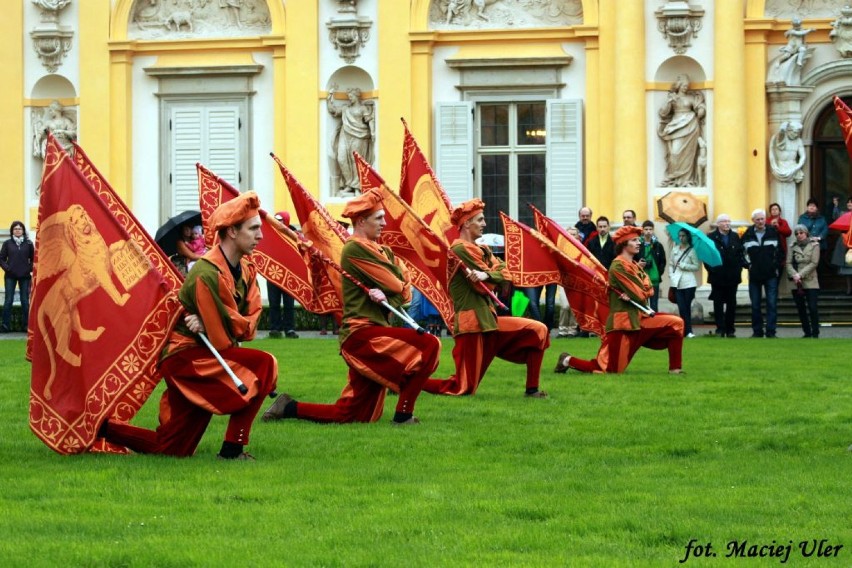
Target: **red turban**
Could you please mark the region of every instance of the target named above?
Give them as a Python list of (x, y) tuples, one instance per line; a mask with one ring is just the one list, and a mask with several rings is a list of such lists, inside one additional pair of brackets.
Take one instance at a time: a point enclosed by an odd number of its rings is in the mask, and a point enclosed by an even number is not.
[(454, 209), (451, 215), (451, 221), (454, 226), (459, 227), (465, 222), (478, 214), (484, 210), (485, 206), (484, 202), (478, 198), (474, 198), (463, 203)]
[(626, 242), (634, 238), (638, 238), (642, 235), (643, 231), (640, 227), (632, 226), (623, 226), (616, 231), (613, 237), (615, 244), (618, 244)]
[(350, 200), (343, 209), (342, 216), (350, 219), (354, 221), (358, 217), (371, 214), (382, 209), (383, 194), (380, 188), (373, 187), (359, 196)]
[(260, 202), (257, 194), (253, 191), (240, 194), (237, 198), (228, 201), (218, 206), (211, 215), (209, 221), (209, 226), (212, 231), (217, 232), (222, 229), (239, 224), (259, 214)]

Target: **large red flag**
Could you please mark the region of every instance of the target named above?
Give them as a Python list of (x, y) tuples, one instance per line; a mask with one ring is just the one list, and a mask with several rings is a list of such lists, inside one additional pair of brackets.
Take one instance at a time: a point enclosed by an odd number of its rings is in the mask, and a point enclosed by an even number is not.
[[(336, 262), (340, 261), (343, 245), (350, 236), (343, 226), (333, 218), (323, 205), (318, 202), (273, 153), (272, 157), (276, 162), (289, 190), (296, 214), (299, 220), (302, 232), (323, 255)], [(339, 297), (342, 297), (342, 288), (341, 275), (333, 270), (327, 273), (333, 283)]]
[[(307, 310), (316, 313), (342, 312), (342, 303), (324, 264), (305, 252), (305, 246), (300, 246), (274, 228), (267, 218), (267, 212), (261, 211), (263, 237), (250, 259), (256, 266), (261, 275), (295, 298)], [(197, 163), (200, 207), (203, 224), (207, 227), (210, 216), (219, 205), (239, 196), (239, 191), (202, 165)], [(209, 237), (211, 232), (207, 231)]]
[(554, 220), (546, 216), (532, 204), (528, 204), (534, 215), (536, 229), (550, 241), (569, 258), (594, 270), (601, 273), (606, 280), (607, 270), (593, 254), (578, 240), (572, 236)]
[(410, 131), (406, 122), (402, 120), (405, 129), (399, 194), (405, 202), (409, 204), (415, 213), (429, 225), (433, 232), (443, 237), (447, 243), (451, 243), (457, 239), (459, 234), (458, 227), (453, 226), (451, 222), (452, 205), (445, 191), (437, 179), (432, 169)]
[(454, 308), (448, 293), (448, 287), (450, 264), (450, 253), (448, 243), (437, 234), (397, 195), (392, 192), (378, 173), (360, 156), (356, 154), (355, 159), (359, 174), (362, 192), (375, 187), (384, 193), (383, 205), (386, 225), (382, 230), (381, 242), (392, 249), (395, 254), (404, 260), (410, 271), (413, 285), (432, 303), (450, 329), (453, 324)]
[(543, 245), (541, 235), (522, 223), (515, 221), (503, 212), (499, 211), (504, 228), (506, 265), (511, 273), (513, 283), (520, 287), (536, 287), (561, 282), (561, 277), (558, 264), (554, 256), (548, 248)]
[[(47, 143), (40, 198), (31, 325), (31, 367), (30, 428), (49, 447), (62, 454), (80, 453), (92, 447), (100, 424), (108, 417), (123, 421), (129, 420), (149, 397), (159, 378), (156, 367), (161, 351), (177, 318), (183, 313), (173, 285), (164, 278), (162, 253), (92, 166), (85, 177), (51, 135)], [(97, 192), (87, 180), (86, 176), (101, 183)], [(121, 221), (112, 211), (122, 214)]]
[[(510, 238), (526, 248), (537, 242), (539, 247), (549, 253), (559, 270), (561, 283), (566, 292), (570, 307), (574, 313), (580, 328), (604, 336), (606, 321), (609, 315), (608, 278), (607, 272), (596, 270), (570, 257), (546, 236), (526, 226), (503, 215), (504, 226), (513, 229), (506, 228), (506, 240), (507, 262), (509, 257)], [(541, 266), (549, 268), (551, 265), (541, 262)], [(539, 256), (538, 250), (533, 255)], [(523, 238), (517, 235), (522, 232)]]
[(835, 96), (834, 98), (835, 110), (839, 121), (847, 151), (852, 159), (852, 110), (839, 97)]

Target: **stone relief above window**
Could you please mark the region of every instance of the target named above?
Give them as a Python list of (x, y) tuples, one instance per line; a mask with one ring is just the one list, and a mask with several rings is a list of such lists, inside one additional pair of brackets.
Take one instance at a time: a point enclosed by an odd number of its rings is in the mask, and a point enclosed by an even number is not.
[(833, 0), (766, 0), (764, 14), (768, 17), (784, 19), (791, 19), (795, 16), (804, 19), (835, 17), (838, 9), (845, 3), (843, 1)]
[(429, 29), (450, 29), (529, 28), (577, 25), (583, 22), (582, 0), (432, 0), (429, 15)]
[(130, 39), (170, 39), (250, 36), (268, 34), (271, 30), (271, 19), (266, 0), (136, 0), (131, 8), (127, 34)]

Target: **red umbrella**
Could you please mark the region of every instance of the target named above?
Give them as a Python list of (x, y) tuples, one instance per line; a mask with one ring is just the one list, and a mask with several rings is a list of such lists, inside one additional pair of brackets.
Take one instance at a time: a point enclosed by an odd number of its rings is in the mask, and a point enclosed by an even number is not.
[(852, 212), (847, 212), (842, 214), (839, 218), (829, 225), (829, 229), (843, 231), (848, 231), (852, 222)]

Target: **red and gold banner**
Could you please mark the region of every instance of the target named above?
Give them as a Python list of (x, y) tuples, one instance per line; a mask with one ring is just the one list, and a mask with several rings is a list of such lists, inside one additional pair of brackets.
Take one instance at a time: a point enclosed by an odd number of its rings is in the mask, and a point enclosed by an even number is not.
[(536, 228), (542, 235), (546, 237), (561, 251), (569, 258), (594, 270), (602, 273), (605, 280), (607, 270), (593, 254), (578, 240), (572, 236), (554, 220), (546, 216), (539, 210), (531, 204), (528, 204), (534, 215)]
[[(295, 298), (308, 311), (321, 314), (337, 312), (342, 314), (342, 303), (326, 268), (320, 260), (312, 258), (305, 250), (306, 246), (300, 246), (274, 228), (267, 218), (267, 213), (262, 210), (262, 230), (264, 237), (250, 257), (261, 275)], [(202, 165), (197, 163), (200, 207), (203, 225), (207, 227), (210, 216), (219, 205), (239, 196), (239, 191)]]
[(536, 287), (554, 283), (560, 283), (561, 279), (558, 265), (554, 256), (542, 243), (542, 236), (527, 226), (510, 218), (505, 212), (499, 211), (504, 228), (506, 265), (511, 274), (513, 283), (520, 287)]
[(156, 368), (160, 353), (182, 309), (175, 292), (178, 283), (160, 250), (80, 150), (77, 159), (85, 168), (84, 174), (51, 135), (47, 139), (40, 200), (32, 305), (30, 358), (32, 362), (30, 428), (51, 449), (64, 454), (80, 453), (93, 448), (98, 427), (107, 417), (121, 421), (130, 420), (149, 397), (160, 378)]
[(433, 231), (400, 197), (392, 192), (378, 173), (362, 158), (356, 154), (355, 159), (359, 174), (362, 192), (374, 187), (380, 189), (384, 195), (383, 206), (385, 213), (386, 226), (382, 230), (381, 243), (391, 248), (406, 264), (410, 272), (413, 286), (419, 290), (434, 306), (449, 328), (453, 325), (454, 308), (448, 290), (450, 254), (448, 245), (445, 240)]
[[(336, 262), (340, 261), (343, 245), (350, 236), (345, 228), (331, 216), (324, 206), (317, 201), (276, 156), (273, 155), (290, 193), (302, 232), (309, 241), (328, 258)], [(341, 275), (332, 269), (328, 274), (339, 297), (342, 297), (342, 288)]]
[(834, 99), (835, 110), (839, 121), (845, 144), (851, 160), (852, 158), (852, 110), (839, 97), (835, 96)]
[(459, 237), (459, 229), (451, 224), (452, 205), (445, 191), (438, 180), (404, 120), (402, 120), (405, 129), (399, 195), (405, 202), (409, 204), (415, 213), (427, 223), (435, 234), (443, 237), (449, 245)]
[[(509, 223), (525, 235), (524, 243), (537, 241), (539, 246), (550, 254), (560, 273), (559, 281), (565, 290), (571, 308), (581, 329), (595, 333), (603, 337), (605, 333), (605, 325), (609, 314), (608, 275), (606, 270), (597, 270), (571, 257), (564, 251), (558, 247), (545, 235), (503, 215), (503, 221), (506, 227)], [(509, 256), (509, 241), (510, 233), (506, 230), (506, 241), (507, 261)], [(521, 240), (513, 232), (512, 239)]]

